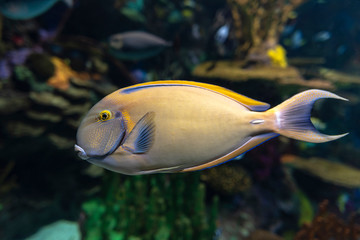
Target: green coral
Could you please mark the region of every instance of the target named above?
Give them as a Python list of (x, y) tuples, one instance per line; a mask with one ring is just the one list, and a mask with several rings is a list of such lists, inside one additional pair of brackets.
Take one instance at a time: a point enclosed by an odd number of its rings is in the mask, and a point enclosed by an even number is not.
[(96, 199), (89, 200), (83, 204), (83, 209), (87, 216), (87, 220), (84, 226), (86, 240), (98, 239), (125, 240), (148, 240), (152, 239), (159, 240), (196, 239), (203, 240), (212, 239), (216, 229), (216, 224), (218, 199), (215, 198), (208, 215), (205, 202), (205, 186), (199, 182), (199, 174), (176, 174), (170, 175), (162, 174), (147, 176), (137, 176), (129, 177), (113, 173), (107, 173), (104, 177), (102, 196)]
[(297, 195), (299, 200), (300, 207), (299, 205), (299, 214), (298, 225), (301, 226), (304, 224), (310, 224), (314, 216), (314, 211), (311, 202), (308, 198), (301, 190), (297, 191)]
[(18, 88), (24, 88), (27, 90), (32, 90), (36, 92), (49, 91), (51, 91), (53, 88), (48, 85), (47, 84), (42, 82), (38, 82), (37, 79), (33, 73), (25, 66), (19, 65), (14, 67), (14, 79)]

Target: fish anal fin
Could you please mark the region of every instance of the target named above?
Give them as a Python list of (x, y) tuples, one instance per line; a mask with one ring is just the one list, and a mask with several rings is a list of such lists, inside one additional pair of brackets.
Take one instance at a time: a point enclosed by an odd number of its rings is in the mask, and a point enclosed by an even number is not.
[(122, 147), (127, 151), (128, 151), (134, 154), (143, 154), (149, 151), (154, 141), (155, 130), (155, 126), (154, 119), (155, 113), (153, 112), (148, 112), (137, 122), (135, 126), (132, 130), (129, 135), (126, 139)]
[(270, 108), (269, 104), (259, 101), (253, 99), (237, 93), (226, 88), (210, 84), (198, 82), (191, 81), (177, 80), (165, 80), (161, 81), (156, 81), (139, 84), (125, 88), (121, 92), (131, 92), (132, 89), (146, 88), (147, 86), (151, 87), (155, 87), (156, 85), (160, 86), (173, 85), (180, 85), (204, 88), (211, 91), (222, 94), (228, 97), (237, 101), (250, 110), (255, 111), (264, 111)]
[(250, 138), (238, 148), (231, 152), (217, 159), (207, 163), (200, 165), (184, 169), (180, 172), (185, 172), (201, 170), (207, 168), (213, 167), (217, 165), (221, 164), (238, 156), (248, 151), (266, 141), (270, 139), (279, 135), (280, 134), (274, 133), (266, 133), (260, 135), (254, 136)]

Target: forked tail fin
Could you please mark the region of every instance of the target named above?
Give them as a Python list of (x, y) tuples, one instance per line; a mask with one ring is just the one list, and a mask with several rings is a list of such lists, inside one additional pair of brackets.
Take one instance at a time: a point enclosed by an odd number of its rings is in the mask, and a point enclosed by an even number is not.
[(275, 132), (290, 138), (309, 142), (318, 143), (330, 141), (335, 140), (344, 136), (348, 134), (348, 133), (337, 135), (332, 136), (323, 134), (317, 131), (310, 119), (312, 106), (316, 100), (324, 98), (331, 98), (343, 100), (348, 101), (348, 100), (330, 92), (322, 90), (308, 90), (300, 93), (294, 96), (275, 107), (269, 110), (270, 111), (275, 114)]

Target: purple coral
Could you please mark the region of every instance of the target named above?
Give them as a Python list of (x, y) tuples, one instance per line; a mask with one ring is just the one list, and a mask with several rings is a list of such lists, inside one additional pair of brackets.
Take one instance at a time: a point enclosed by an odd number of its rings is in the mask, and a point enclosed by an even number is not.
[(12, 50), (7, 53), (6, 57), (8, 60), (12, 65), (20, 65), (24, 64), (28, 56), (32, 53), (41, 53), (42, 51), (43, 50), (39, 47), (34, 47), (36, 48), (23, 48), (15, 50)]
[(11, 75), (11, 71), (8, 61), (4, 59), (3, 59), (1, 60), (0, 61), (0, 79), (6, 79), (10, 77)]

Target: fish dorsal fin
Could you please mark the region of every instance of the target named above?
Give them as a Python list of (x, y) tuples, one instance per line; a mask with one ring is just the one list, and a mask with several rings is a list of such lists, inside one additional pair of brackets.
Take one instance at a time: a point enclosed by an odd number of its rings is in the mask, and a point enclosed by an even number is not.
[(153, 112), (148, 112), (140, 119), (132, 130), (122, 146), (124, 149), (134, 154), (143, 154), (149, 151), (154, 141), (155, 129), (154, 117), (155, 113)]
[(225, 88), (218, 86), (210, 84), (198, 82), (191, 81), (175, 80), (166, 80), (164, 81), (156, 81), (139, 84), (123, 89), (123, 90), (127, 91), (131, 91), (131, 89), (135, 89), (144, 88), (147, 86), (157, 85), (161, 86), (172, 85), (182, 85), (187, 86), (198, 87), (206, 89), (226, 96), (237, 101), (250, 110), (255, 111), (264, 111), (270, 108), (269, 104), (255, 100)]
[(266, 133), (245, 139), (244, 143), (238, 148), (231, 152), (217, 159), (207, 163), (200, 165), (184, 169), (180, 172), (185, 172), (201, 170), (203, 169), (212, 167), (221, 164), (238, 156), (250, 150), (260, 144), (270, 139), (279, 135), (280, 134), (274, 133)]

